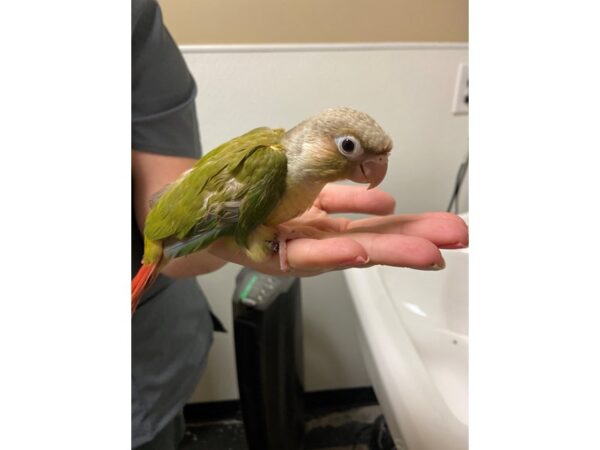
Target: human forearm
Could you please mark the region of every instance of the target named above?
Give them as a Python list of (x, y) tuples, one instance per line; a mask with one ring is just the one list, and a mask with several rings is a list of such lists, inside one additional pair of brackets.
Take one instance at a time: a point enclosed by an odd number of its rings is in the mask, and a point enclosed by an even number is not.
[(187, 256), (175, 259), (169, 262), (161, 272), (172, 278), (185, 278), (212, 272), (224, 266), (227, 262), (205, 251), (200, 251)]

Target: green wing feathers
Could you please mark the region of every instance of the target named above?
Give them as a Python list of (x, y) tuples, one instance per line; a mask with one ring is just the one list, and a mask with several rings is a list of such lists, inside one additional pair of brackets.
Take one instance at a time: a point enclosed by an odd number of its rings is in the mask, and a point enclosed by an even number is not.
[(235, 178), (248, 187), (240, 207), (240, 215), (235, 235), (236, 241), (240, 246), (247, 248), (249, 235), (255, 228), (264, 223), (285, 192), (287, 172), (287, 159), (283, 148), (272, 147), (260, 147), (244, 162)]
[(247, 247), (249, 234), (266, 219), (284, 193), (287, 173), (287, 160), (284, 149), (278, 144), (285, 131), (279, 129), (257, 128), (216, 148), (198, 161), (193, 168), (168, 187), (156, 201), (147, 218), (144, 231), (146, 240), (163, 241), (165, 254), (168, 258), (182, 256), (206, 247), (221, 236), (232, 235), (241, 246)]

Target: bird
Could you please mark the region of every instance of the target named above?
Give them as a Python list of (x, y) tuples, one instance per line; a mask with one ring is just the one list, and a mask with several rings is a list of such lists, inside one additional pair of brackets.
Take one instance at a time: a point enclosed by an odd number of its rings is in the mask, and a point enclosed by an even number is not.
[(141, 297), (169, 261), (204, 249), (218, 239), (228, 239), (243, 250), (250, 259), (256, 262), (263, 262), (278, 252), (281, 272), (288, 272), (286, 243), (293, 235), (283, 224), (307, 211), (327, 183), (348, 180), (369, 185), (368, 189), (378, 186), (386, 175), (389, 155), (393, 146), (392, 140), (375, 120), (368, 114), (346, 106), (340, 106), (327, 109), (303, 121), (287, 131), (281, 128), (260, 127), (234, 138), (210, 151), (173, 182), (154, 195), (143, 227), (144, 251), (141, 267), (132, 281), (132, 315)]

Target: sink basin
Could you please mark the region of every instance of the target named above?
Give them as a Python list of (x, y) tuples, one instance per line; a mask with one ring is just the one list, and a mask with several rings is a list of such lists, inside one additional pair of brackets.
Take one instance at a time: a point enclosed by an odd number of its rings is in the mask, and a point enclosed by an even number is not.
[[(468, 447), (468, 249), (442, 250), (447, 269), (433, 272), (381, 266), (344, 271), (359, 322), (359, 342), (373, 386), (398, 449), (421, 450), (464, 450)], [(467, 222), (468, 216), (463, 214), (463, 219)]]

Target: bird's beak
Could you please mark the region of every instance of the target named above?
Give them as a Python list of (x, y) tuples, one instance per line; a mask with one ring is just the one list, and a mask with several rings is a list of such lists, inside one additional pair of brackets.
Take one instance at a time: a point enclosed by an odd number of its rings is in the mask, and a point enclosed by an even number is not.
[(367, 157), (359, 164), (355, 168), (349, 179), (356, 182), (363, 183), (369, 183), (368, 189), (371, 189), (379, 185), (383, 180), (386, 174), (388, 165), (388, 159), (389, 153), (378, 154)]

